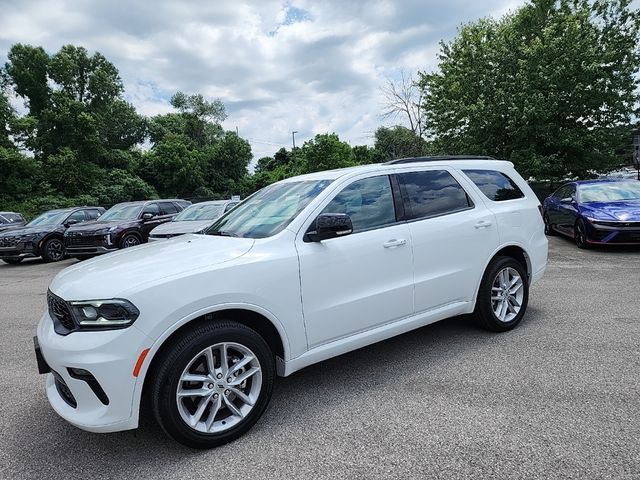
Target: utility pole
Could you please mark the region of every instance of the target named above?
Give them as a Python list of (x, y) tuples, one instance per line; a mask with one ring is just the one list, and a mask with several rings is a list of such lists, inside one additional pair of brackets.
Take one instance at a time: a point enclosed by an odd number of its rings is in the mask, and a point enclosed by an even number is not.
[(297, 131), (292, 131), (292, 136), (293, 150), (291, 151), (295, 150), (296, 146), (295, 148), (295, 134), (299, 132)]
[(239, 136), (238, 131), (238, 126), (235, 127), (236, 131), (236, 135)]

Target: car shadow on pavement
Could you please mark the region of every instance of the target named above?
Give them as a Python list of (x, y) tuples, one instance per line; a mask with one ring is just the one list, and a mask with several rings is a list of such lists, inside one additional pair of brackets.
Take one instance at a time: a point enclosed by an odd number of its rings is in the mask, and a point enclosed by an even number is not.
[[(256, 449), (276, 449), (279, 442), (306, 427), (319, 427), (313, 423), (326, 421), (326, 417), (352, 407), (356, 397), (365, 409), (370, 402), (379, 402), (382, 395), (394, 394), (398, 386), (421, 382), (424, 377), (435, 376), (485, 344), (497, 342), (496, 335), (476, 327), (470, 314), (439, 322), (308, 367), (288, 377), (277, 379), (271, 403), (261, 420), (244, 436), (232, 443), (207, 452), (189, 449), (168, 438), (154, 420), (143, 414), (138, 430), (107, 434), (93, 434), (73, 427), (55, 414), (42, 392), (18, 414), (38, 419), (37, 431), (27, 430), (21, 426), (34, 423), (20, 418), (10, 419), (4, 441), (8, 444), (9, 473), (14, 467), (28, 473), (27, 478), (61, 478), (88, 477), (93, 472), (100, 472), (108, 478), (134, 477), (137, 471), (142, 476), (155, 468), (156, 462), (184, 469), (189, 462), (204, 461), (217, 463), (222, 459), (237, 462), (238, 450), (249, 452)], [(515, 332), (534, 324), (540, 313), (531, 307), (522, 325)], [(157, 473), (161, 478), (171, 478), (171, 471)]]

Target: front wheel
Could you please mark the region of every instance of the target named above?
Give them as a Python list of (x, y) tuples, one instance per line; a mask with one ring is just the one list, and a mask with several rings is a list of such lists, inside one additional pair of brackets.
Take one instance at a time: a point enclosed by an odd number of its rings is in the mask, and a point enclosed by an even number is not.
[(574, 240), (577, 247), (581, 249), (586, 249), (590, 247), (587, 240), (586, 227), (585, 223), (581, 218), (575, 223), (574, 234)]
[(275, 375), (275, 364), (273, 354), (264, 339), (253, 330), (239, 323), (231, 321), (217, 321), (199, 325), (180, 334), (165, 351), (153, 373), (152, 408), (155, 417), (165, 432), (179, 442), (193, 448), (212, 448), (232, 441), (244, 434), (259, 420), (271, 397)]
[(494, 258), (487, 268), (481, 282), (474, 313), (479, 322), (483, 327), (493, 331), (500, 332), (507, 331), (515, 328), (524, 316), (528, 303), (529, 286), (526, 268), (513, 257), (501, 257)]
[(43, 246), (42, 257), (45, 262), (55, 262), (59, 261), (63, 259), (65, 255), (65, 249), (62, 240), (55, 238), (47, 240)]
[(553, 236), (555, 235), (555, 231), (554, 231), (549, 218), (547, 214), (543, 217), (544, 223), (544, 231), (545, 235), (549, 236)]
[(133, 234), (127, 234), (122, 240), (121, 244), (122, 248), (129, 248), (135, 246), (140, 245), (141, 242), (139, 237), (137, 235)]

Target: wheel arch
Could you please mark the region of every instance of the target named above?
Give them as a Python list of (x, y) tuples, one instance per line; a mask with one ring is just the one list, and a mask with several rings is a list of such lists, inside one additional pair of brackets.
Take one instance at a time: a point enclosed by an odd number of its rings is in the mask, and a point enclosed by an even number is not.
[(153, 376), (154, 370), (165, 349), (169, 348), (172, 339), (187, 329), (192, 328), (197, 324), (223, 319), (236, 321), (254, 330), (263, 337), (271, 349), (275, 357), (278, 373), (285, 371), (282, 367), (288, 353), (288, 340), (281, 325), (270, 313), (252, 305), (226, 305), (211, 309), (205, 313), (198, 312), (194, 315), (175, 324), (164, 332), (150, 349), (145, 362), (146, 368), (140, 369), (141, 387), (136, 389), (138, 392), (134, 400), (139, 414), (145, 403), (146, 393), (149, 389), (150, 380)]
[(505, 256), (513, 258), (520, 262), (526, 269), (528, 281), (530, 283), (533, 275), (530, 257), (526, 250), (521, 245), (515, 244), (507, 244), (499, 247), (491, 256), (484, 266), (482, 274), (477, 283), (476, 290), (473, 300), (473, 304), (475, 305), (483, 278), (489, 266), (497, 256)]
[(47, 234), (37, 243), (37, 255), (41, 255), (43, 251), (43, 248), (46, 242), (54, 238), (58, 239), (58, 240), (62, 241), (63, 245), (63, 249), (64, 247), (64, 233), (62, 233), (54, 231)]
[(145, 243), (144, 237), (142, 233), (136, 229), (134, 228), (129, 228), (125, 230), (124, 230), (118, 234), (117, 242), (118, 248), (122, 248), (121, 244), (124, 239), (127, 235), (134, 235), (139, 239), (141, 243)]

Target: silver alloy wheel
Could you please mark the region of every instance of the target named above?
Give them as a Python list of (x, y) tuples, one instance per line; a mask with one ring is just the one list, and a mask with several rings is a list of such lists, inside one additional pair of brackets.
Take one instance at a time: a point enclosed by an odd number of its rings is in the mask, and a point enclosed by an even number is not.
[(248, 348), (235, 342), (225, 342), (216, 344), (203, 350), (192, 359), (182, 373), (177, 387), (176, 396), (177, 407), (182, 419), (189, 427), (204, 433), (221, 433), (237, 425), (249, 414), (259, 397), (262, 384), (262, 371), (257, 356)]
[(47, 253), (50, 259), (54, 261), (61, 260), (64, 256), (64, 247), (61, 241), (55, 239), (49, 241), (47, 247)]
[(123, 244), (123, 248), (127, 248), (139, 245), (140, 243), (138, 239), (138, 238), (133, 235), (128, 235), (124, 240)]
[(506, 267), (498, 272), (492, 285), (491, 299), (492, 309), (496, 317), (502, 322), (508, 323), (514, 319), (520, 311), (524, 297), (524, 286), (523, 281), (519, 273), (513, 267)]

